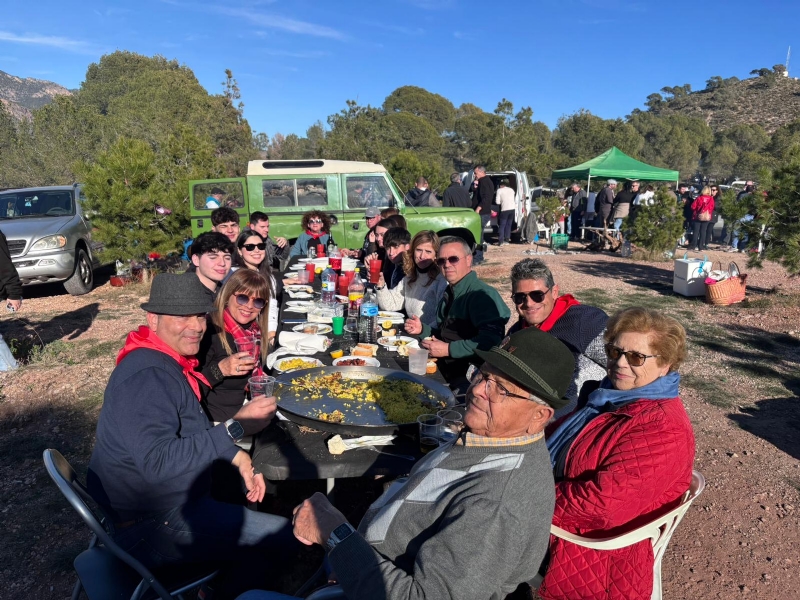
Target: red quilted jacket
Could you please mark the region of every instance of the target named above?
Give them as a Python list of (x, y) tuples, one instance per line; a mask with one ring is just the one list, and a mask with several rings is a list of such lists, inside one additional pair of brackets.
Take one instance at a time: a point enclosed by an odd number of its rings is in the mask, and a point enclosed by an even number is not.
[[(563, 480), (556, 484), (556, 502), (553, 524), (566, 530), (583, 536), (603, 538), (621, 534), (653, 519), (670, 506), (674, 506), (690, 486), (695, 449), (694, 437), (690, 421), (680, 398), (659, 400), (641, 400), (633, 402), (614, 412), (602, 414), (590, 422), (574, 441), (567, 455)], [(650, 539), (622, 549), (601, 551), (585, 548), (551, 536), (549, 566), (538, 595), (548, 600), (623, 599), (650, 599), (653, 585), (653, 554)]]

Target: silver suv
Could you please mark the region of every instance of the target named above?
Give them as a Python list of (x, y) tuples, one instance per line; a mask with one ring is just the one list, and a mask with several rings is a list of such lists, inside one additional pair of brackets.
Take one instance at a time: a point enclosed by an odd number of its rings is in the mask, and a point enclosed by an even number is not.
[(81, 208), (84, 198), (80, 184), (69, 186), (56, 186), (0, 191), (0, 228), (6, 236), (11, 257), (23, 285), (63, 281), (65, 289), (72, 295), (81, 295), (91, 291), (94, 281), (93, 270), (99, 266), (96, 258), (99, 248), (91, 240), (91, 224)]

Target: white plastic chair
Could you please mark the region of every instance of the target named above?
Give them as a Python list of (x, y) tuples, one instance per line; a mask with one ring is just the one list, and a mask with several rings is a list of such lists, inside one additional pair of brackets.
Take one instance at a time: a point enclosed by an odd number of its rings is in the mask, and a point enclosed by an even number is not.
[(691, 485), (678, 506), (662, 516), (629, 532), (611, 538), (586, 538), (566, 531), (551, 524), (551, 534), (557, 537), (581, 546), (597, 550), (610, 550), (629, 546), (649, 538), (653, 545), (654, 562), (653, 585), (651, 600), (662, 600), (661, 564), (668, 542), (693, 501), (701, 494), (705, 486), (705, 479), (701, 473), (693, 471)]

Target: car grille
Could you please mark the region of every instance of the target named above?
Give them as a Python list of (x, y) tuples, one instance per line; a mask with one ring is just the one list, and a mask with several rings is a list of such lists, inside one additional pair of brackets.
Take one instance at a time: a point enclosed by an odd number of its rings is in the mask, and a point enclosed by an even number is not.
[(7, 243), (10, 255), (12, 257), (21, 255), (24, 252), (26, 244), (26, 240), (8, 240)]

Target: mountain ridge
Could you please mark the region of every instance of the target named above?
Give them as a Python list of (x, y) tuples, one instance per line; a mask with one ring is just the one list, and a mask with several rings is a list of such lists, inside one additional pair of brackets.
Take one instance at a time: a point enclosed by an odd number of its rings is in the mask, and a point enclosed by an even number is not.
[(54, 82), (33, 78), (22, 78), (0, 70), (0, 101), (4, 104), (11, 115), (17, 119), (31, 119), (32, 111), (51, 102), (54, 98), (60, 95), (73, 95), (68, 89)]

